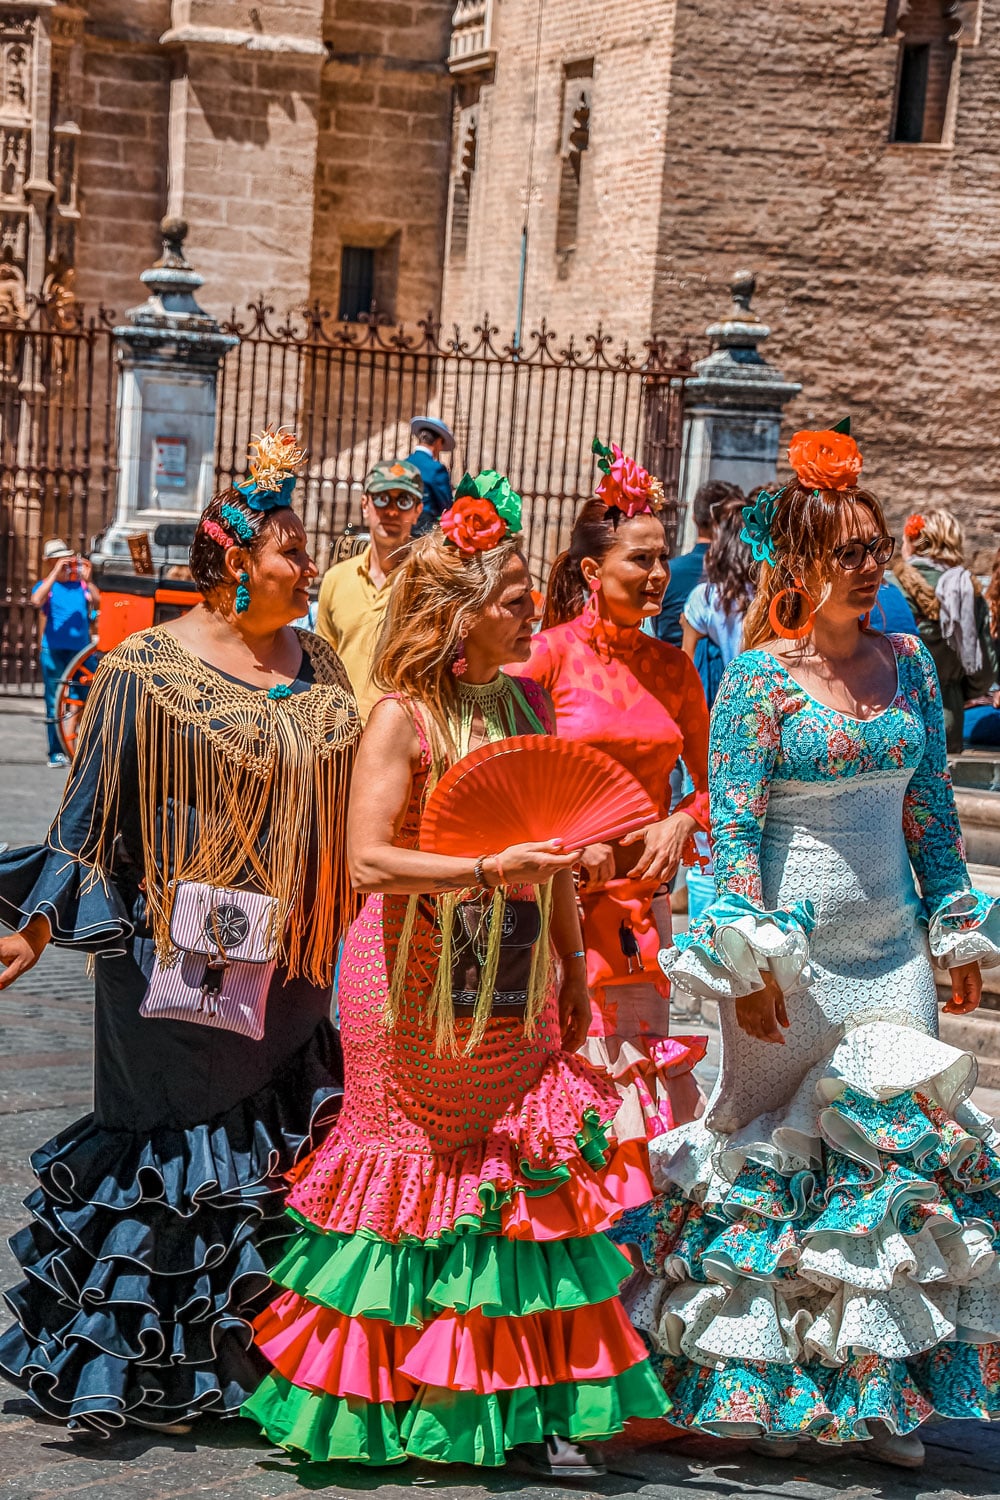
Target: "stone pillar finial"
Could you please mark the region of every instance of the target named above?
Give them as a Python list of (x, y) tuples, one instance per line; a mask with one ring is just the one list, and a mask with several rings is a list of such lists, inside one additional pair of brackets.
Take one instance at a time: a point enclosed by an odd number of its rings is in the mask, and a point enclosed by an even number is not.
[(183, 247), (189, 230), (188, 222), (181, 217), (169, 215), (161, 219), (160, 228), (162, 239), (162, 252), (159, 260), (155, 263), (155, 267), (183, 270), (192, 270), (185, 256)]
[(756, 273), (751, 270), (742, 269), (736, 271), (730, 283), (734, 312), (738, 311), (744, 321), (759, 321), (751, 309), (751, 302), (756, 290), (757, 282)]

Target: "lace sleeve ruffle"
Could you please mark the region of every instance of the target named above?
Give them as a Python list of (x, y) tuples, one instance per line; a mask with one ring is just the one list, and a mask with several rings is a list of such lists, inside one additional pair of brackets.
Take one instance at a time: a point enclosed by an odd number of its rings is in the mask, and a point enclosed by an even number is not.
[(974, 889), (953, 891), (938, 902), (928, 919), (928, 934), (932, 956), (940, 967), (947, 969), (975, 961), (985, 968), (1000, 966), (1000, 901)]
[(47, 917), (55, 945), (76, 947), (92, 953), (112, 954), (125, 952), (125, 941), (134, 928), (120, 894), (103, 873), (68, 854), (45, 844), (10, 851), (0, 855), (0, 921), (15, 930), (21, 930), (34, 915)]
[(809, 962), (809, 937), (816, 922), (812, 903), (806, 900), (793, 903), (788, 910), (764, 911), (742, 896), (729, 892), (722, 894), (685, 934), (679, 934), (673, 947), (660, 953), (659, 962), (666, 976), (680, 989), (703, 998), (738, 998), (763, 989), (762, 971), (772, 973), (786, 997), (804, 991), (814, 978)]

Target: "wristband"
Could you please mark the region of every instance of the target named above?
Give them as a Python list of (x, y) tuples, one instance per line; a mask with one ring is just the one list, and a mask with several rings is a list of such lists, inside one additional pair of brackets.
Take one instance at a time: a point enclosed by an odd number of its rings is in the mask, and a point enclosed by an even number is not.
[(495, 861), (498, 875), (498, 884), (502, 885), (507, 883), (506, 881), (500, 860), (499, 855), (494, 855), (493, 857)]
[(586, 954), (585, 950), (577, 950), (560, 956), (560, 961), (564, 963), (576, 959), (586, 959)]
[(485, 876), (484, 867), (485, 859), (489, 856), (481, 856), (474, 862), (474, 875), (477, 885), (484, 890), (492, 890)]

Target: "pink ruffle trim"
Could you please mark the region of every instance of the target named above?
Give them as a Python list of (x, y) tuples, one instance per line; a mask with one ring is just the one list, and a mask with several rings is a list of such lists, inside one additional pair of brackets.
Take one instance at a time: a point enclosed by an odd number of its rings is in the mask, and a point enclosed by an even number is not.
[(442, 1314), (424, 1327), (395, 1327), (378, 1319), (351, 1318), (286, 1291), (255, 1322), (256, 1343), (278, 1372), (301, 1388), (383, 1403), (411, 1399), (420, 1384), (488, 1395), (497, 1391), (594, 1379), (610, 1379), (646, 1358), (646, 1350), (617, 1298), (584, 1310), (543, 1312), (519, 1318), (490, 1318), (479, 1312)]
[(647, 1154), (634, 1141), (610, 1148), (605, 1162), (596, 1140), (577, 1142), (611, 1119), (619, 1103), (617, 1091), (577, 1056), (554, 1053), (527, 1094), (494, 1124), (488, 1136), (447, 1154), (386, 1146), (368, 1141), (351, 1129), (350, 1104), (321, 1148), (292, 1172), (288, 1207), (320, 1230), (351, 1234), (363, 1230), (387, 1240), (432, 1240), (485, 1226), (514, 1238), (547, 1239), (590, 1234), (607, 1228), (627, 1209), (649, 1201), (652, 1196)]
[(595, 1070), (609, 1079), (617, 1090), (620, 1103), (612, 1128), (617, 1140), (649, 1140), (697, 1117), (703, 1111), (705, 1100), (692, 1070), (705, 1056), (708, 1038), (703, 1036), (645, 1037), (626, 1038), (590, 1035), (579, 1050)]

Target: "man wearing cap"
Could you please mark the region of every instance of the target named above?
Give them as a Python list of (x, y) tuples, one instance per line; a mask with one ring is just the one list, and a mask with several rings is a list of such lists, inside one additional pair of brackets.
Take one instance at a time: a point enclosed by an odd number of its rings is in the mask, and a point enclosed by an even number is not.
[(77, 556), (62, 539), (52, 539), (43, 547), (43, 561), (51, 570), (32, 590), (31, 601), (35, 608), (45, 612), (44, 624), (41, 634), (39, 661), (43, 677), (49, 766), (56, 768), (68, 765), (56, 727), (56, 698), (60, 682), (76, 655), (91, 642), (91, 619), (100, 602), (99, 592), (91, 580), (91, 566), (88, 560)]
[(424, 508), (416, 534), (425, 533), (438, 523), (441, 516), (452, 505), (452, 490), (449, 471), (440, 460), (441, 451), (451, 453), (454, 448), (454, 436), (446, 424), (439, 419), (426, 416), (418, 416), (411, 420), (410, 426), (416, 446), (407, 460), (419, 470), (424, 483)]
[(366, 479), (362, 507), (363, 522), (372, 540), (362, 553), (337, 563), (325, 573), (319, 594), (316, 630), (338, 652), (351, 682), (364, 721), (380, 695), (371, 680), (375, 650), (387, 609), (392, 573), (404, 559), (423, 503), (423, 485), (419, 469), (407, 460), (389, 460), (376, 464)]

